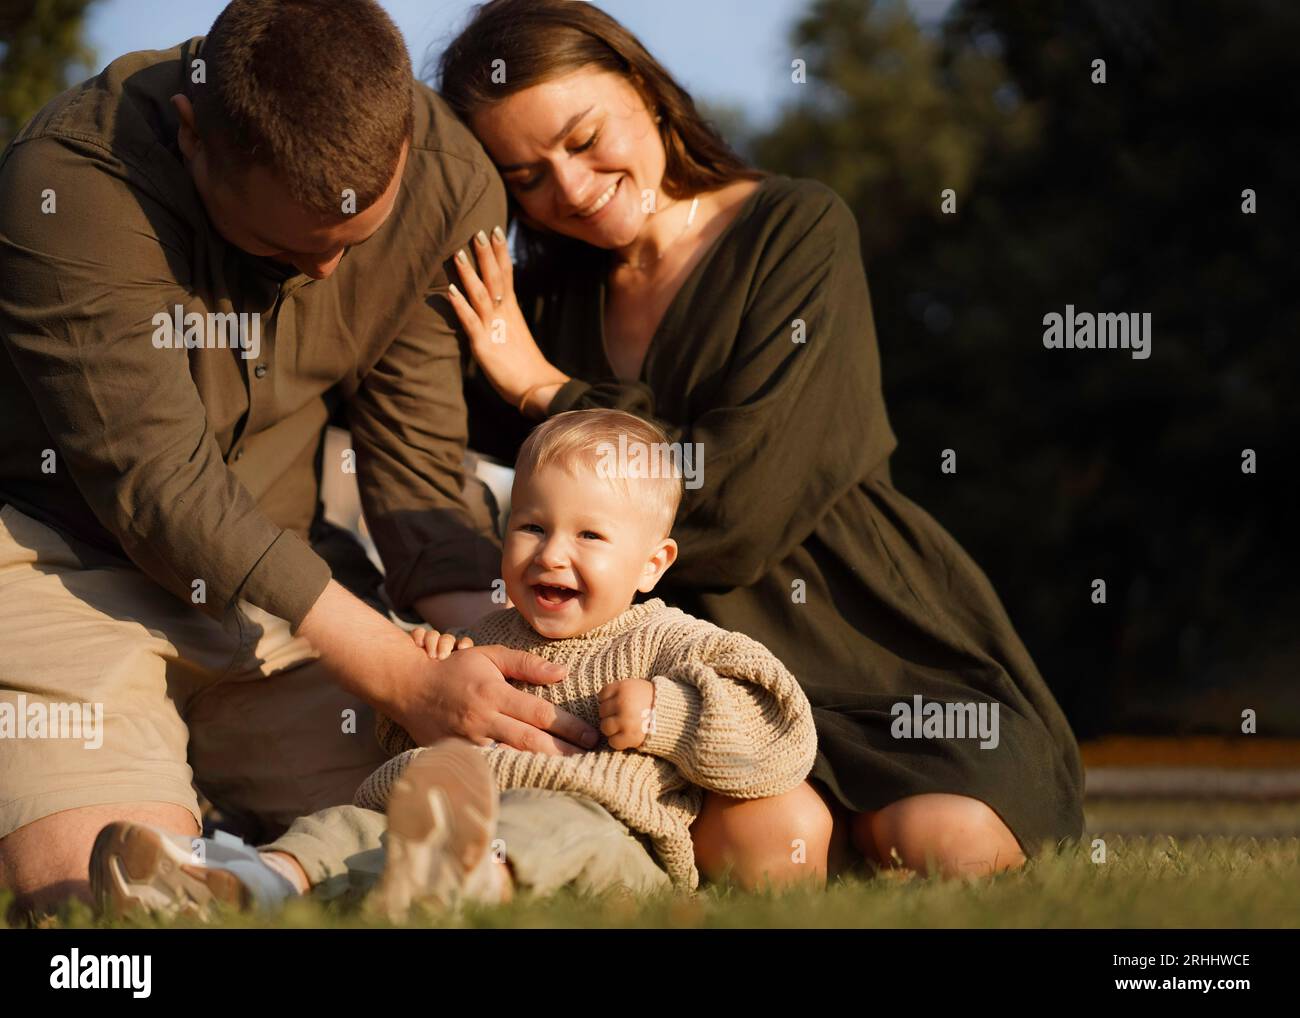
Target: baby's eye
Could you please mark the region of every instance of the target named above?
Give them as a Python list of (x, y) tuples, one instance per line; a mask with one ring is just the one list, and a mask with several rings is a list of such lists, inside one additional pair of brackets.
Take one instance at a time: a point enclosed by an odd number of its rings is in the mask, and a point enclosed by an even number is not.
[(593, 531), (588, 530), (581, 532), (580, 537), (585, 540), (604, 540), (603, 535)]
[(522, 532), (539, 534), (543, 532), (541, 527), (536, 524), (528, 523), (520, 525), (517, 529)]

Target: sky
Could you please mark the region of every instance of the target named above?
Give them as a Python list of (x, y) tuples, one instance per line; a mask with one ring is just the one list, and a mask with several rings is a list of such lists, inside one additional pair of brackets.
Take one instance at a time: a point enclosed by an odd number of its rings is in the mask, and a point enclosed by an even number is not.
[[(792, 56), (787, 43), (789, 29), (811, 0), (602, 0), (600, 6), (632, 30), (698, 100), (740, 107), (755, 124), (770, 123), (784, 94)], [(86, 39), (96, 51), (100, 66), (131, 50), (167, 48), (192, 36), (205, 34), (226, 0), (100, 0), (88, 12)], [(418, 75), (465, 22), (473, 0), (380, 0), (405, 36)], [(919, 19), (926, 22), (941, 17), (953, 0), (907, 0)]]

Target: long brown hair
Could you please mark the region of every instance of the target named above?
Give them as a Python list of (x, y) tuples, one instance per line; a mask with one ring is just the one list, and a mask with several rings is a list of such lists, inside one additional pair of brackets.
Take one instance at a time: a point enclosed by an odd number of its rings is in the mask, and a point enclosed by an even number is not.
[[(745, 163), (698, 111), (691, 96), (624, 26), (591, 3), (568, 0), (491, 0), (478, 6), (470, 23), (448, 47), (440, 60), (437, 88), (443, 97), (467, 125), (476, 112), (532, 86), (585, 67), (622, 74), (659, 118), (658, 127), (667, 158), (661, 191), (674, 200), (719, 188), (738, 179), (760, 180), (765, 174)], [(546, 276), (552, 267), (608, 255), (572, 238), (531, 228), (519, 221), (522, 263)], [(493, 81), (494, 69), (504, 66), (507, 81)], [(520, 211), (511, 199), (512, 218)]]

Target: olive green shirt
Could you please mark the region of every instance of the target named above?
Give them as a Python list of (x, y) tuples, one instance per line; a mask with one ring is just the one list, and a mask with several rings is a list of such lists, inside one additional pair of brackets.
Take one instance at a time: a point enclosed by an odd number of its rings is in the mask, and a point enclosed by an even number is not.
[[(458, 326), (445, 298), (452, 255), (477, 232), (505, 222), (505, 191), (482, 149), (433, 91), (416, 84), (413, 139), (396, 207), (377, 235), (347, 252), (331, 278), (319, 281), (286, 272), (225, 242), (208, 218), (176, 144), (178, 120), (168, 98), (180, 92), (203, 39), (193, 39), (169, 51), (130, 53), (45, 106), (0, 157), (0, 440), (0, 499), (92, 546), (126, 556), (162, 586), (190, 601), (201, 579), (204, 609), (215, 616), (240, 597), (298, 625), (329, 581), (329, 568), (304, 539), (318, 510), (321, 470), (356, 470), (367, 522), (386, 567), (388, 594), (399, 609), (432, 592), (487, 588), (499, 571), (499, 550), (465, 507), (463, 461), (466, 433)], [(201, 333), (203, 346), (170, 345), (157, 315), (173, 316), (259, 313), (260, 341), (229, 347), (220, 329)], [(335, 411), (345, 411), (355, 454), (341, 463), (320, 463), (325, 425)]]

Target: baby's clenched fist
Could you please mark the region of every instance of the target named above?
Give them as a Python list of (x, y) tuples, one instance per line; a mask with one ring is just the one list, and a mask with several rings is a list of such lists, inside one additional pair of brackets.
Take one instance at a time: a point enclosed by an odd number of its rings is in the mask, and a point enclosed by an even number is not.
[(655, 688), (651, 681), (644, 679), (630, 679), (608, 683), (598, 692), (600, 729), (612, 749), (618, 750), (639, 748), (654, 729), (653, 709)]

